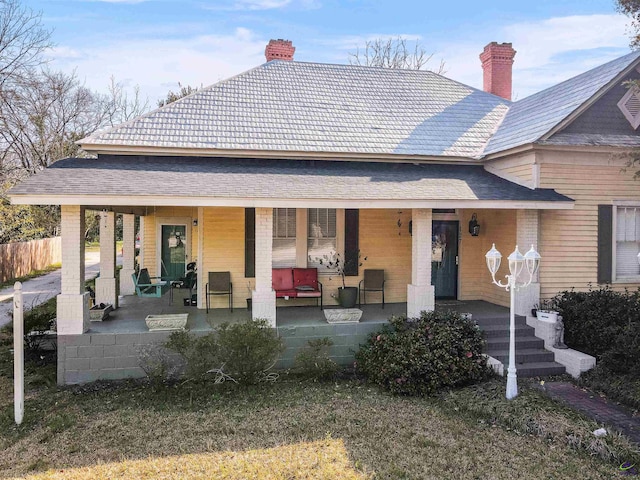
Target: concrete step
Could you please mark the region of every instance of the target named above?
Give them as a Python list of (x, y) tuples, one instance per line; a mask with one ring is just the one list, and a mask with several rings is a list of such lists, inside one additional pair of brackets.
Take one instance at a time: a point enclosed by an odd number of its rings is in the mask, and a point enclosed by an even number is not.
[[(535, 362), (516, 365), (517, 375), (521, 377), (534, 377), (538, 376), (542, 377), (546, 376), (559, 375), (566, 373), (566, 370), (564, 366), (555, 362), (549, 361), (551, 362)], [(505, 364), (505, 374), (506, 374), (508, 365)]]
[[(546, 362), (554, 362), (554, 354), (541, 348), (518, 348), (516, 345), (516, 364), (526, 364)], [(507, 366), (509, 359), (509, 353), (508, 348), (504, 350), (499, 350), (487, 351), (486, 353), (500, 361)]]
[[(516, 349), (526, 349), (535, 348), (544, 349), (544, 341), (534, 336), (524, 336), (522, 337), (516, 337)], [(504, 337), (494, 337), (486, 339), (486, 351), (490, 351), (509, 350), (509, 337), (508, 335)]]
[[(508, 328), (510, 320), (508, 316), (489, 316), (491, 317), (473, 318), (476, 324), (482, 328), (492, 325), (502, 325)], [(515, 325), (526, 325), (526, 318), (523, 316), (515, 315)]]
[[(480, 327), (484, 333), (486, 339), (498, 337), (509, 337), (509, 324), (505, 325), (489, 325)], [(516, 337), (533, 336), (535, 331), (534, 328), (525, 324), (523, 325), (515, 325), (515, 331)]]

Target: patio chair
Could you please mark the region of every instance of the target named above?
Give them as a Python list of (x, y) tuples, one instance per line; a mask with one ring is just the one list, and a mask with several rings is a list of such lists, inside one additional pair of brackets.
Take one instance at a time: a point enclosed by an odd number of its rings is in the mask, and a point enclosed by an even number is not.
[(132, 277), (136, 292), (139, 297), (151, 297), (160, 298), (162, 295), (162, 289), (169, 284), (165, 281), (155, 282), (151, 280), (156, 280), (161, 277), (150, 277), (149, 273), (147, 268), (144, 268), (139, 271), (138, 275), (132, 273)]
[(208, 272), (208, 282), (206, 285), (206, 290), (205, 294), (206, 300), (206, 311), (208, 314), (210, 307), (210, 296), (229, 295), (229, 307), (231, 312), (233, 312), (233, 295), (232, 284), (230, 278), (230, 272), (226, 271), (227, 272)]
[(362, 306), (362, 297), (364, 297), (364, 302), (366, 305), (366, 291), (375, 292), (382, 292), (382, 309), (384, 309), (385, 302), (384, 291), (385, 278), (384, 277), (384, 269), (364, 269), (364, 278), (359, 283), (359, 306)]

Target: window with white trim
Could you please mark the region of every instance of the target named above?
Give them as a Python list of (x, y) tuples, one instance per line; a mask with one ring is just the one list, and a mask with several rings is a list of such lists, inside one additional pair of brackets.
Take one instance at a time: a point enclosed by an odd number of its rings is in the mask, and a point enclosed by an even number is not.
[(273, 268), (296, 267), (296, 208), (273, 208), (273, 219), (272, 264)]
[(616, 208), (615, 235), (616, 241), (615, 268), (615, 278), (636, 277), (640, 276), (640, 266), (638, 260), (638, 255), (640, 252), (640, 207), (625, 207), (619, 206)]
[(336, 209), (319, 208), (308, 209), (307, 224), (307, 245), (308, 267), (324, 268), (316, 259), (330, 257), (338, 251), (337, 226), (337, 213)]

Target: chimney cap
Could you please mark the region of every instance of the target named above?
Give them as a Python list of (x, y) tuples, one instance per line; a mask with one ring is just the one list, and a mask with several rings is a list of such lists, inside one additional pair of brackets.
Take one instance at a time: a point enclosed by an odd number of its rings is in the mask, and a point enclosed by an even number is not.
[(295, 52), (295, 48), (292, 44), (292, 40), (276, 39), (271, 39), (267, 45), (265, 49), (265, 56), (267, 62), (276, 59), (288, 61), (292, 61)]

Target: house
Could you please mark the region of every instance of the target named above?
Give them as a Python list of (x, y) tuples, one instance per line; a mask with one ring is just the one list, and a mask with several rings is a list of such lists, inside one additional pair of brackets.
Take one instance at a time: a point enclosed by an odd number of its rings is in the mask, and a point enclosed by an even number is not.
[[(125, 246), (118, 293), (133, 295), (135, 217), (139, 215), (142, 247), (140, 262), (153, 275), (179, 277), (188, 262), (196, 259), (201, 278), (197, 285), (198, 313), (205, 307), (206, 272), (231, 271), (235, 308), (245, 307), (245, 297), (252, 297), (252, 315), (280, 327), (276, 306), (292, 303), (276, 298), (272, 286), (272, 266), (316, 267), (320, 256), (339, 251), (348, 260), (361, 251), (368, 257), (365, 268), (385, 269), (387, 302), (401, 305), (409, 316), (434, 308), (435, 299), (481, 300), (498, 305), (509, 305), (509, 293), (491, 284), (484, 256), (494, 242), (506, 257), (517, 243), (524, 252), (534, 243), (543, 257), (537, 279), (518, 295), (517, 313), (525, 316), (538, 301), (570, 288), (585, 289), (591, 284), (607, 282), (619, 288), (640, 286), (640, 267), (636, 258), (640, 249), (640, 187), (617, 154), (640, 144), (640, 92), (622, 83), (639, 77), (640, 52), (633, 52), (524, 99), (511, 102), (513, 49), (510, 43), (489, 43), (481, 54), (485, 92), (430, 72), (292, 61), (295, 49), (289, 41), (272, 40), (266, 48), (266, 63), (110, 130), (95, 133), (78, 143), (97, 158), (65, 158), (10, 190), (12, 203), (61, 205), (63, 246), (62, 293), (58, 298), (59, 382), (68, 383), (141, 374), (130, 351), (143, 334), (126, 328), (97, 331), (88, 321), (88, 299), (82, 282), (84, 252), (83, 229), (85, 208), (101, 213), (101, 274), (96, 284), (96, 301), (118, 305), (114, 239), (115, 214), (123, 214)], [(340, 279), (321, 270), (325, 305), (332, 305)], [(466, 229), (472, 218), (481, 226), (475, 237)], [(347, 280), (353, 286), (362, 278), (362, 267)], [(212, 299), (215, 307), (226, 307), (226, 297)], [(499, 276), (508, 272), (504, 261)]]

